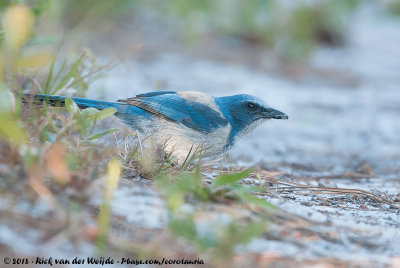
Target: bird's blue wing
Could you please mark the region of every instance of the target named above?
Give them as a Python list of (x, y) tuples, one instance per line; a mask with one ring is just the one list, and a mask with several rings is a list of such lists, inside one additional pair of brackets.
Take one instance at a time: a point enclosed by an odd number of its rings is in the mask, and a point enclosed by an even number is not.
[(187, 127), (205, 133), (210, 133), (218, 128), (226, 126), (228, 122), (221, 114), (210, 107), (204, 104), (197, 102), (188, 100), (179, 96), (176, 92), (170, 91), (162, 91), (158, 92), (153, 92), (137, 95), (136, 97), (125, 100), (117, 100), (140, 108), (167, 120), (174, 121), (181, 123)]
[(136, 98), (149, 97), (161, 95), (168, 94), (176, 94), (176, 92), (174, 91), (158, 91), (156, 92), (150, 92), (137, 95), (136, 94)]

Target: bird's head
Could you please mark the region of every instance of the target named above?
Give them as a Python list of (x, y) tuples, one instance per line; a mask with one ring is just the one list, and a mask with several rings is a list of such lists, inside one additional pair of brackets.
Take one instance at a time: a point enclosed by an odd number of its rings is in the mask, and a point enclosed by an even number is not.
[(271, 119), (288, 119), (288, 116), (284, 113), (270, 107), (261, 99), (257, 97), (245, 94), (241, 94), (227, 97), (216, 98), (216, 103), (220, 106), (221, 110), (232, 126), (232, 137), (230, 142), (233, 143), (239, 138), (248, 133), (264, 121)]

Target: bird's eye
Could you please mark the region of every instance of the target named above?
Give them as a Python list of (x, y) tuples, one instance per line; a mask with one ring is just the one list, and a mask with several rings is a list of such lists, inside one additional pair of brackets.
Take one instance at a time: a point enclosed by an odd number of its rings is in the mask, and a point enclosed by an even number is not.
[(255, 104), (251, 103), (247, 103), (247, 108), (250, 108), (248, 109), (253, 110), (255, 108)]

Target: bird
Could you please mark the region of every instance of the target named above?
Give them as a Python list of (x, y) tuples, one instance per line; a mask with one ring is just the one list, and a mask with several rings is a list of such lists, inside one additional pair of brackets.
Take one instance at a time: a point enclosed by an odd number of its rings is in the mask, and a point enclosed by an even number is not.
[[(178, 163), (185, 161), (192, 150), (200, 151), (203, 157), (220, 155), (227, 151), (241, 138), (249, 133), (263, 122), (272, 119), (289, 119), (285, 113), (269, 107), (265, 101), (255, 96), (244, 94), (220, 97), (214, 97), (205, 93), (193, 91), (157, 91), (137, 95), (131, 98), (120, 99), (115, 102), (102, 101), (75, 97), (71, 98), (80, 109), (93, 108), (100, 110), (113, 107), (117, 110), (115, 115), (127, 125), (138, 132), (153, 137), (157, 144), (162, 145), (165, 152), (174, 156)], [(25, 102), (31, 100), (43, 103), (48, 103), (53, 106), (65, 106), (65, 96), (38, 94), (24, 94), (23, 98)]]

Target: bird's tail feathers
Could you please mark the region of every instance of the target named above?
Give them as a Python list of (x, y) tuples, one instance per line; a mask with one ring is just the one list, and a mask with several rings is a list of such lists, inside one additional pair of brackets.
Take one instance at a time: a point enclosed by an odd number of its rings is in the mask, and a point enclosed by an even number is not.
[[(65, 106), (65, 101), (66, 97), (62, 96), (49, 95), (41, 94), (24, 94), (23, 98), (23, 102), (27, 103), (44, 104), (48, 104), (55, 107), (61, 107)], [(94, 100), (82, 98), (77, 98), (73, 97), (72, 99), (77, 105), (81, 109), (89, 108), (90, 107), (95, 108), (101, 110), (108, 108), (116, 108), (118, 111), (121, 105), (120, 103)]]

